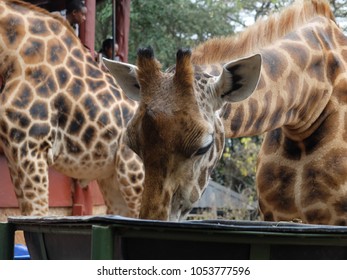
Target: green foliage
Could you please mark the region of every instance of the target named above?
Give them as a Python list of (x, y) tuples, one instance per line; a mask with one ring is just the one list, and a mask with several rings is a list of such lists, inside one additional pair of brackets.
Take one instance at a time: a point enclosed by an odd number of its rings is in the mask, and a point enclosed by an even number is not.
[(106, 0), (102, 1), (99, 1), (96, 8), (96, 17), (95, 22), (96, 20), (95, 33), (95, 50), (98, 51), (101, 49), (101, 46), (104, 39), (108, 38), (113, 37), (112, 32), (112, 0)]
[[(247, 137), (231, 139), (226, 139), (224, 151), (220, 161), (218, 163), (211, 176), (213, 180), (241, 194), (244, 199), (242, 201), (248, 201), (247, 205), (254, 205), (257, 200), (255, 185), (256, 165), (257, 157), (262, 139), (262, 137), (256, 136), (254, 137)], [(228, 218), (230, 219), (233, 217), (239, 219), (241, 215), (245, 219), (250, 219), (249, 212), (244, 209), (239, 209), (229, 213)], [(257, 219), (258, 217), (253, 215), (252, 218)]]
[(235, 12), (235, 8), (228, 3), (228, 1), (204, 0), (189, 1), (183, 0), (159, 1), (137, 0), (132, 0), (131, 5), (131, 20), (129, 44), (129, 61), (135, 63), (137, 49), (140, 47), (152, 46), (155, 51), (156, 56), (165, 68), (175, 63), (175, 55), (179, 47), (193, 47), (199, 42), (203, 41), (213, 36), (218, 36), (233, 33), (234, 28), (227, 19), (229, 14)]

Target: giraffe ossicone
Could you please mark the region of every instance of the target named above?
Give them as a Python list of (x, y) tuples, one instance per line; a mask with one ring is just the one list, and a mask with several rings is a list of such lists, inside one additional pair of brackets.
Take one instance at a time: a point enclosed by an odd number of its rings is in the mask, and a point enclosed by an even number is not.
[(137, 104), (127, 98), (108, 72), (103, 71), (77, 37), (71, 28), (63, 19), (33, 5), (15, 0), (0, 1), (0, 75), (2, 82), (0, 93), (0, 132), (1, 146), (7, 158), (11, 177), (22, 215), (48, 215), (48, 167), (51, 166), (61, 173), (84, 182), (97, 180), (103, 194), (108, 213), (125, 215), (137, 217), (140, 203), (144, 176), (142, 162), (124, 143), (123, 139), (126, 125), (134, 113)]
[[(279, 13), (260, 20), (236, 36), (211, 39), (194, 48), (191, 55), (178, 55), (176, 66), (166, 73), (160, 72), (160, 64), (151, 56), (138, 55), (137, 68), (128, 66), (133, 70), (130, 80), (140, 89), (139, 98), (140, 104), (127, 129), (127, 143), (143, 160), (146, 174), (144, 191), (140, 214), (142, 218), (175, 220), (184, 216), (194, 202), (199, 198), (222, 151), (224, 138), (266, 134), (258, 158), (256, 179), (260, 210), (264, 219), (274, 221), (287, 221), (299, 219), (306, 223), (347, 225), (347, 127), (346, 123), (347, 109), (347, 39), (336, 23), (328, 2), (324, 0), (297, 1)], [(230, 84), (217, 77), (228, 69), (222, 66), (257, 53), (261, 55), (261, 68), (259, 81), (252, 95), (243, 101), (234, 98), (235, 103), (227, 100), (238, 87), (251, 91), (254, 85), (246, 80), (252, 77), (249, 67), (243, 67), (244, 71), (234, 66)], [(237, 85), (231, 90), (219, 91), (230, 86)], [(215, 110), (220, 107), (221, 115)], [(210, 134), (214, 140), (209, 143)]]

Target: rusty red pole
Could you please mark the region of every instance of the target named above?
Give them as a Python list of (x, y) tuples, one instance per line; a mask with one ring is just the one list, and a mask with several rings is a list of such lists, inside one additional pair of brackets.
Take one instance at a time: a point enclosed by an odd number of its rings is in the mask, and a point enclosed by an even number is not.
[(94, 55), (95, 35), (95, 25), (96, 5), (96, 0), (86, 0), (87, 13), (86, 20), (80, 27), (80, 29), (79, 36), (83, 44), (91, 51), (92, 55)]

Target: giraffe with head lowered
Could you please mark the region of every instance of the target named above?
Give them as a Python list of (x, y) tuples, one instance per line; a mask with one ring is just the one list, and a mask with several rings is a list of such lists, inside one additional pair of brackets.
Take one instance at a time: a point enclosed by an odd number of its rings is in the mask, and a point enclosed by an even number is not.
[(11, 177), (22, 215), (48, 215), (48, 170), (49, 166), (66, 175), (84, 182), (96, 179), (103, 193), (108, 213), (137, 216), (142, 190), (144, 176), (142, 162), (123, 142), (125, 128), (128, 121), (134, 114), (137, 104), (126, 97), (110, 74), (102, 70), (94, 61), (90, 53), (82, 44), (68, 24), (60, 16), (53, 16), (44, 10), (30, 4), (14, 0), (0, 1), (0, 76), (3, 82), (0, 91), (0, 131), (1, 145), (7, 159)]
[(224, 137), (236, 137), (266, 134), (257, 163), (257, 186), (260, 210), (265, 220), (275, 221), (299, 219), (306, 223), (334, 224), (341, 225), (347, 224), (347, 109), (347, 39), (336, 24), (328, 3), (320, 0), (310, 0), (296, 2), (282, 11), (256, 23), (237, 36), (211, 39), (195, 48), (192, 53), (179, 51), (175, 67), (170, 68), (170, 72), (161, 72), (159, 64), (151, 51), (139, 51), (137, 66), (107, 63), (113, 73), (130, 73), (124, 83), (132, 97), (141, 102), (127, 129), (127, 143), (143, 160), (146, 174), (143, 199), (140, 214), (142, 218), (181, 219), (199, 198), (206, 185), (211, 172), (222, 151)]

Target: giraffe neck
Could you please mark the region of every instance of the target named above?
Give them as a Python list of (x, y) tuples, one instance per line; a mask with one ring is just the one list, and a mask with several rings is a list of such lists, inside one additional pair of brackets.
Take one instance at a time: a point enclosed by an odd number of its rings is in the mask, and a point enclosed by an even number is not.
[(261, 53), (263, 58), (261, 75), (258, 87), (250, 99), (238, 104), (228, 104), (224, 106), (223, 118), (227, 137), (233, 137), (257, 135), (282, 126), (295, 138), (302, 137), (310, 132), (307, 128), (312, 128), (323, 120), (321, 114), (327, 103), (331, 93), (332, 77), (327, 76), (330, 70), (342, 58), (329, 54), (333, 47), (334, 36), (341, 37), (341, 33), (335, 24), (334, 18), (328, 2), (321, 0), (298, 1), (280, 13), (271, 16), (265, 20), (259, 20), (239, 35), (222, 38), (211, 39), (195, 48), (192, 55), (192, 62), (197, 67), (212, 66), (211, 74), (219, 74), (221, 64), (255, 53)]
[(223, 120), (225, 125), (226, 137), (234, 137), (258, 135), (277, 128), (282, 127), (287, 136), (296, 141), (307, 137), (320, 125), (329, 114), (325, 110), (332, 93), (333, 85), (341, 72), (343, 74), (342, 63), (343, 59), (342, 55), (331, 50), (333, 44), (334, 36), (340, 36), (340, 32), (335, 24), (324, 18), (319, 17), (295, 32), (289, 34), (272, 46), (260, 50), (263, 60), (263, 65), (259, 83), (253, 96), (244, 102), (224, 105)]

